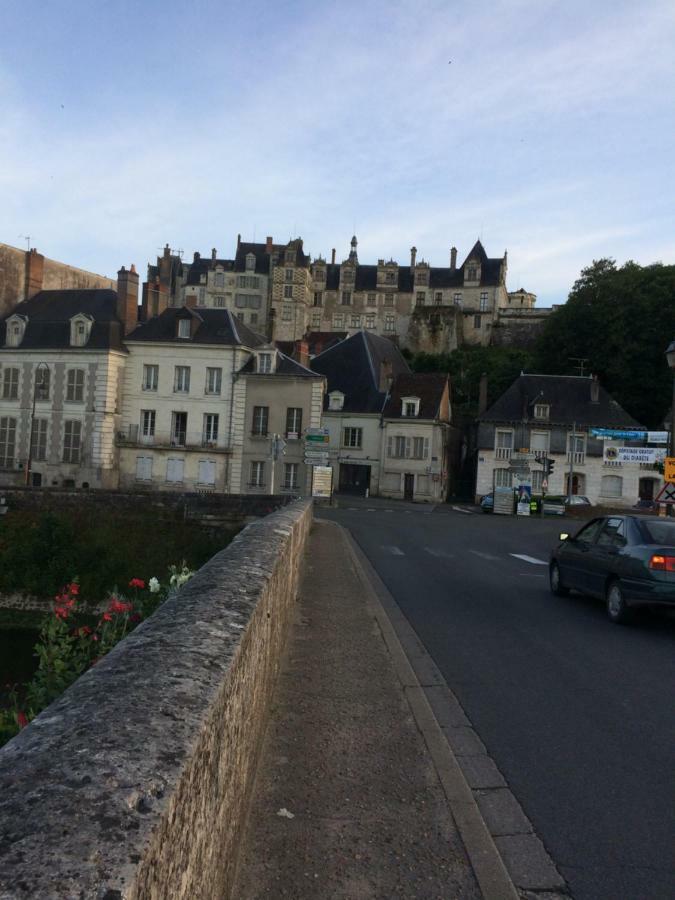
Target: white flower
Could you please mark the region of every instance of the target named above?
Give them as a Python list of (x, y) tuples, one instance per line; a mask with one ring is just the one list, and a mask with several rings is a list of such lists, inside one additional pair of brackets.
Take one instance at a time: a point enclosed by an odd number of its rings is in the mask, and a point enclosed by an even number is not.
[(160, 591), (160, 582), (156, 577), (152, 577), (149, 581), (148, 585), (150, 593), (156, 593)]

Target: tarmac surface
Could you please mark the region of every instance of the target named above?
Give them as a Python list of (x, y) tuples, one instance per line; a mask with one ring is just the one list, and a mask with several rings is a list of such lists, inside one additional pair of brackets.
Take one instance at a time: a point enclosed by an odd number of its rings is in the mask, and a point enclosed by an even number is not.
[(334, 523), (315, 520), (307, 553), (295, 623), (289, 637), (253, 791), (247, 829), (242, 838), (237, 884), (232, 895), (239, 900), (288, 897), (296, 900), (332, 898), (410, 898), (448, 900), (506, 900), (526, 895), (516, 892), (466, 782), (366, 572), (345, 531)]

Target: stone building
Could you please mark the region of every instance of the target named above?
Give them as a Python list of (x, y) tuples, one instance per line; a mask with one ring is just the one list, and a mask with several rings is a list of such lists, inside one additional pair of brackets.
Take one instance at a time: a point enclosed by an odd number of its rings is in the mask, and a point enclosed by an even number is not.
[(62, 263), (44, 256), (35, 249), (23, 250), (0, 242), (0, 318), (12, 311), (18, 303), (30, 299), (42, 290), (89, 289), (102, 289), (115, 290), (116, 285), (115, 280)]
[(133, 328), (137, 320), (138, 277), (133, 267), (119, 270), (117, 292), (102, 289), (80, 290), (43, 290), (18, 305), (0, 324), (0, 484), (69, 487), (113, 488), (117, 486), (117, 455), (114, 438), (119, 424), (121, 378), (127, 355), (123, 342), (125, 331)]

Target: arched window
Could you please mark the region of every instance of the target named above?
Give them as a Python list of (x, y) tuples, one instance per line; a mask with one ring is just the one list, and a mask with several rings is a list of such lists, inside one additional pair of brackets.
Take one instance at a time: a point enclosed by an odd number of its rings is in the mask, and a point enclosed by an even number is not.
[(601, 496), (611, 498), (617, 498), (622, 497), (622, 493), (623, 481), (622, 477), (614, 475), (603, 475), (601, 483)]

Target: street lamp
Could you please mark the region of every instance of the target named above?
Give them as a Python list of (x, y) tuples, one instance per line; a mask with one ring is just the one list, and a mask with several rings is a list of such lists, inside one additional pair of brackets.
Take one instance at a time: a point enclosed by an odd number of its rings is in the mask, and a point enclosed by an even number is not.
[(675, 339), (669, 345), (666, 351), (666, 356), (668, 364), (673, 374), (673, 390), (671, 407), (670, 426), (670, 433), (669, 454), (671, 457), (675, 456)]
[(29, 486), (32, 460), (33, 450), (33, 440), (35, 411), (38, 389), (40, 389), (41, 399), (45, 399), (44, 394), (44, 389), (49, 383), (48, 379), (50, 370), (48, 364), (44, 362), (39, 362), (36, 367), (35, 374), (35, 379), (33, 391), (32, 406), (30, 423), (29, 440), (27, 459), (25, 467), (24, 480), (26, 486)]

